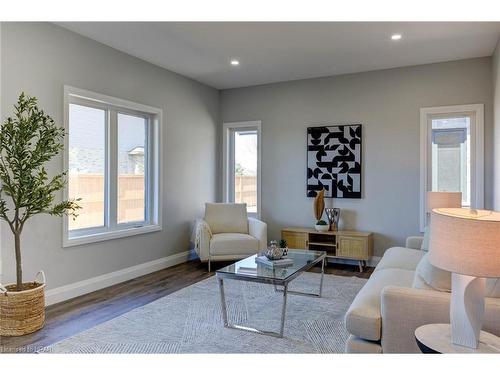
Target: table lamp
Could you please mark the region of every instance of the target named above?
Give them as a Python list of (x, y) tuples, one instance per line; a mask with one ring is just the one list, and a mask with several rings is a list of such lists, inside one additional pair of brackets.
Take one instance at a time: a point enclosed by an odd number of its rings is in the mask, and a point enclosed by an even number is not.
[(500, 212), (462, 208), (438, 208), (433, 210), (431, 214), (430, 231), (429, 256), (430, 263), (439, 268), (452, 272), (452, 284), (450, 308), (451, 338), (452, 343), (471, 348), (477, 348), (484, 314), (485, 282), (485, 278), (500, 277)]
[(462, 192), (457, 192), (427, 191), (426, 210), (426, 226), (429, 226), (430, 215), (433, 209), (440, 208), (458, 208), (462, 207)]
[(426, 212), (428, 213), (432, 212), (433, 209), (438, 208), (458, 208), (462, 207), (462, 192), (445, 192), (427, 191), (427, 207)]

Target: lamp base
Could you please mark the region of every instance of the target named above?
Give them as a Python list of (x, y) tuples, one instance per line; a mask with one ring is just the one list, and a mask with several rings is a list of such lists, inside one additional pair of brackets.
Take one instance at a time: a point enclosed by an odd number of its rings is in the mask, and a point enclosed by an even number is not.
[(450, 311), (451, 333), (451, 340), (453, 344), (464, 346), (470, 348), (477, 349), (484, 315), (485, 306), (484, 302), (486, 278), (482, 278), (452, 273), (452, 287)]

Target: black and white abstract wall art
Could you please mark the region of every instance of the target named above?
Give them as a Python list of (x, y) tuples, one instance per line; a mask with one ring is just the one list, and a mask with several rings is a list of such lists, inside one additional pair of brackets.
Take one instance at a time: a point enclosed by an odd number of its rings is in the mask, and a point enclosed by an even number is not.
[(320, 190), (325, 188), (325, 197), (334, 198), (361, 198), (361, 162), (362, 128), (361, 123), (351, 125), (317, 126), (307, 128), (307, 197), (315, 197)]

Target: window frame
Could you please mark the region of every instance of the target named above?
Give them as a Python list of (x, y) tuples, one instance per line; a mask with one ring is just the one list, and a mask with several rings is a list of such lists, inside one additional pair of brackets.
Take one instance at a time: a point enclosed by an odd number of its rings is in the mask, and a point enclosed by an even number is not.
[(470, 204), (471, 208), (481, 209), (484, 208), (484, 104), (468, 104), (461, 105), (430, 107), (420, 108), (420, 216), (420, 231), (424, 232), (427, 220), (426, 209), (426, 203), (430, 172), (428, 165), (431, 153), (431, 139), (432, 133), (429, 128), (433, 118), (444, 118), (456, 116), (471, 116), (471, 148), (470, 152), (471, 158), (471, 173)]
[[(125, 237), (162, 230), (162, 207), (160, 207), (160, 199), (162, 191), (161, 174), (162, 144), (161, 127), (163, 114), (161, 109), (98, 93), (65, 85), (64, 90), (64, 125), (67, 132), (69, 132), (69, 104), (81, 105), (106, 110), (105, 148), (104, 226), (100, 227), (76, 229), (70, 231), (68, 223), (72, 219), (64, 215), (63, 220), (63, 247), (68, 247)], [(118, 157), (118, 117), (120, 113), (133, 116), (144, 117), (147, 121), (146, 125), (145, 182), (145, 221), (136, 222), (118, 223), (117, 211), (118, 203), (118, 171), (117, 167)], [(65, 171), (69, 170), (69, 134), (65, 137), (63, 161)], [(67, 183), (63, 192), (64, 199), (67, 200), (69, 195)]]
[(232, 197), (231, 191), (235, 189), (230, 186), (234, 181), (234, 172), (232, 169), (230, 164), (234, 161), (234, 149), (232, 149), (233, 141), (231, 141), (231, 132), (240, 130), (257, 131), (257, 213), (247, 212), (247, 216), (260, 219), (261, 215), (261, 168), (261, 151), (262, 153), (261, 121), (246, 121), (242, 122), (231, 122), (223, 123), (223, 201), (227, 203), (234, 203), (234, 197)]

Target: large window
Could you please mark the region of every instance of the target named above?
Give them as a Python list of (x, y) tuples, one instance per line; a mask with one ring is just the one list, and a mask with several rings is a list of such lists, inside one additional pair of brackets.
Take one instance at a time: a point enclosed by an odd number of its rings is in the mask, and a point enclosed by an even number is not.
[(68, 184), (66, 195), (68, 199), (80, 198), (79, 204), (82, 208), (74, 221), (66, 217), (64, 227), (64, 245), (68, 246), (137, 234), (161, 229), (160, 211), (158, 206), (159, 198), (159, 160), (161, 110), (155, 108), (70, 87), (65, 87), (65, 110), (66, 128), (68, 132), (65, 163), (68, 171)]
[(261, 126), (259, 121), (253, 121), (251, 122), (229, 123), (224, 124), (224, 198), (226, 202), (246, 203), (247, 207), (247, 212), (252, 216), (260, 216), (260, 128)]
[(426, 191), (462, 192), (462, 203), (463, 207), (483, 208), (483, 190), (484, 186), (483, 179), (484, 162), (483, 149), (484, 142), (483, 135), (483, 105), (464, 105), (457, 106), (426, 108), (421, 108), (421, 231), (426, 224)]

